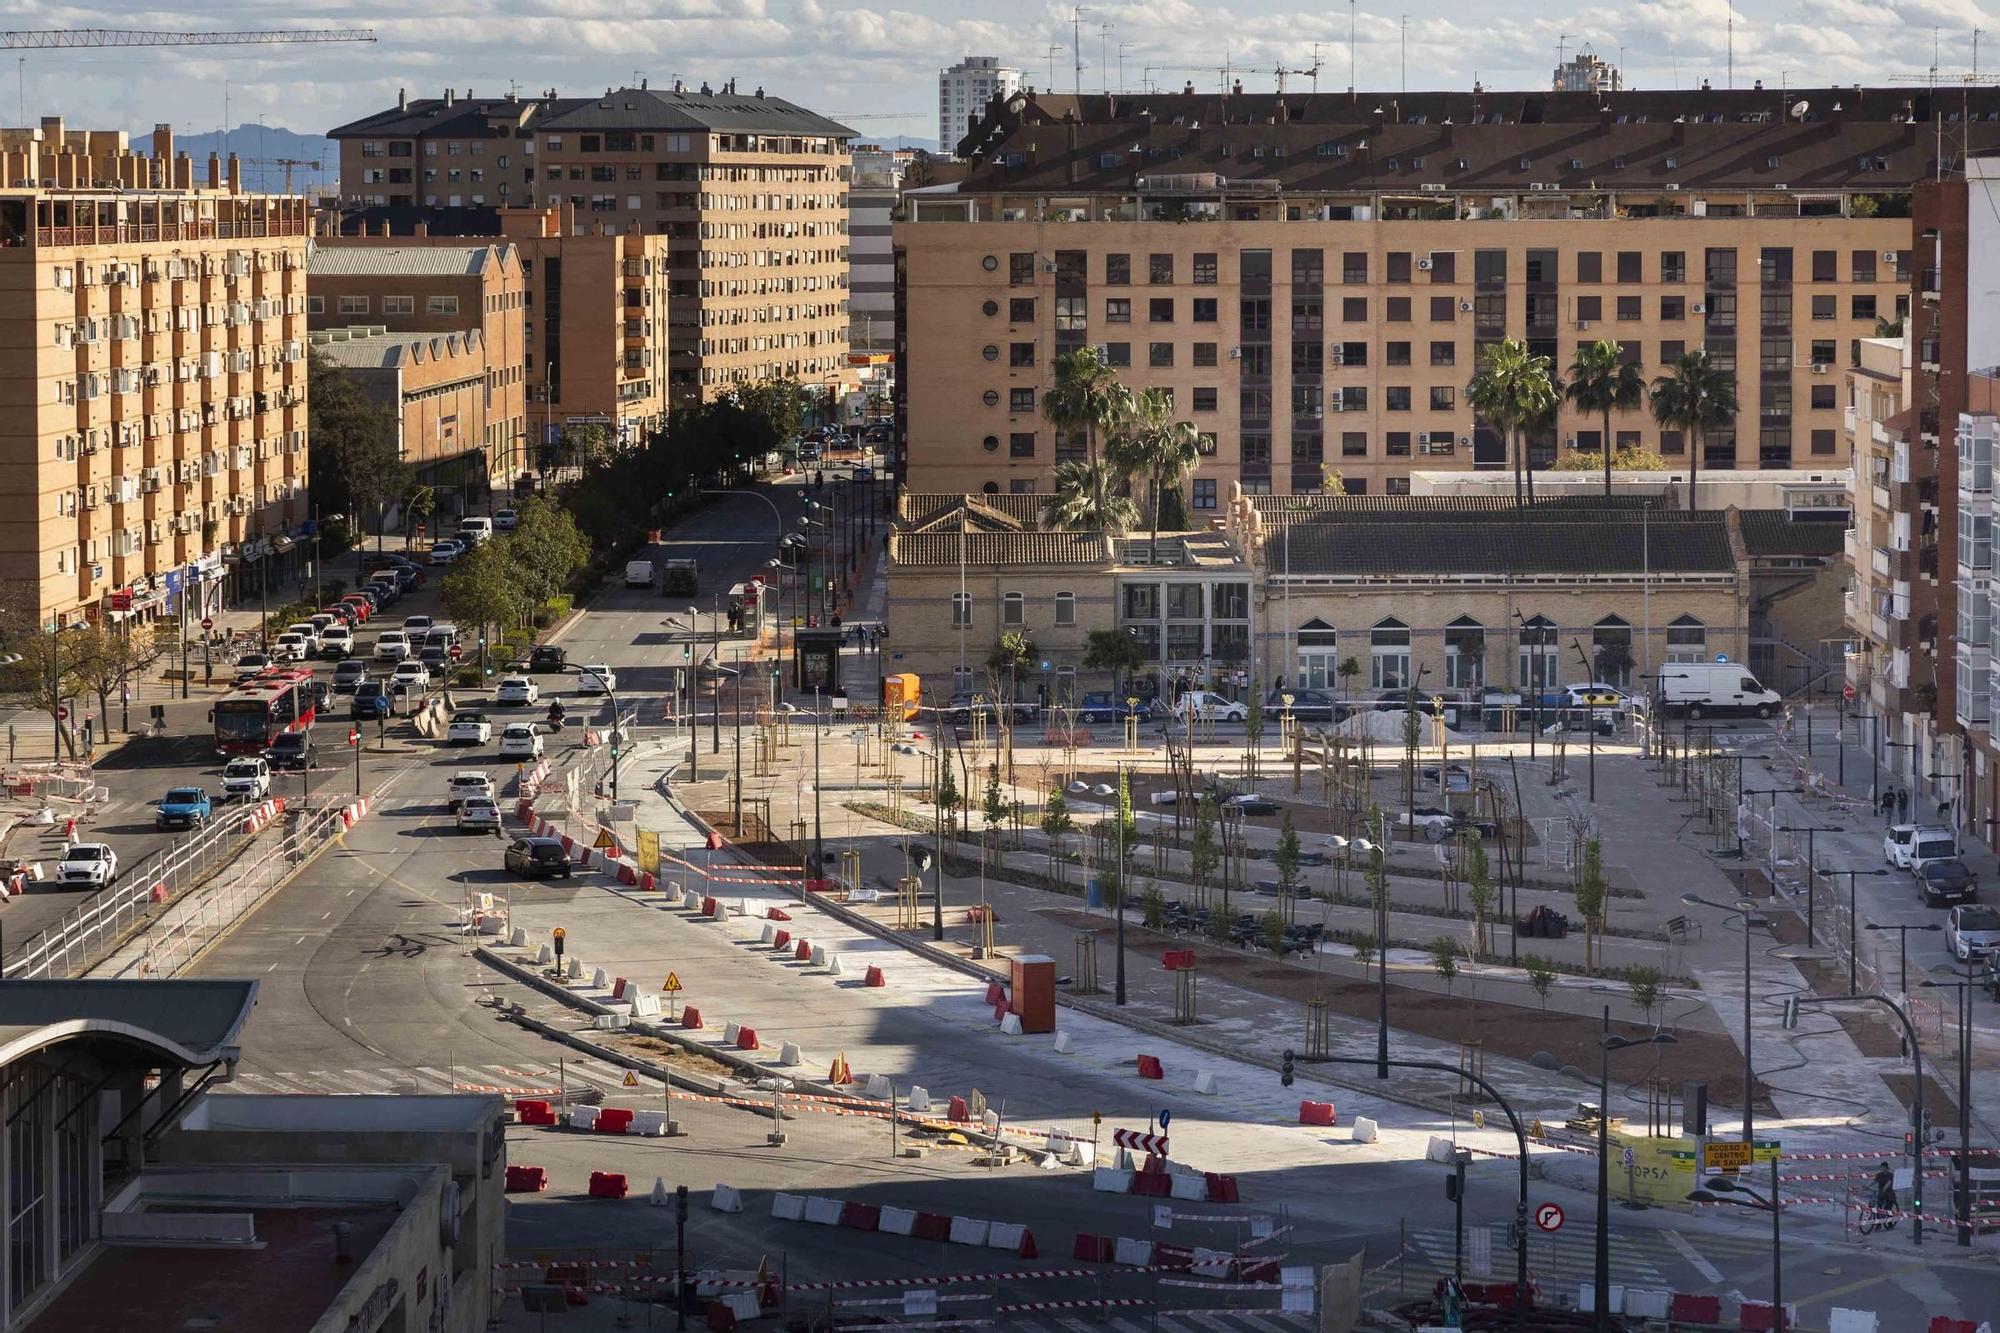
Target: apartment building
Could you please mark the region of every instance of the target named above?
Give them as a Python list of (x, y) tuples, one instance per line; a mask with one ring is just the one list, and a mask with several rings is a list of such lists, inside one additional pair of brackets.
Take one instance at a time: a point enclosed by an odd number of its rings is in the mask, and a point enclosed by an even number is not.
[(310, 336), (313, 352), (355, 383), (364, 395), (395, 417), (399, 454), (419, 482), (452, 495), (440, 508), (448, 514), (491, 487), (488, 444), (496, 432), (488, 418), (490, 362), (482, 331), (476, 328), (440, 333), (393, 332), (377, 324), (314, 330)]
[[(406, 434), (406, 456), (430, 464), (450, 460), (455, 484), (477, 487), (503, 481), (523, 469), (532, 442), (526, 410), (528, 289), (518, 248), (512, 242), (399, 246), (368, 238), (322, 237), (314, 247), (309, 264), (308, 325), (315, 332), (375, 324), (387, 334), (449, 338), (467, 352), (474, 348), (482, 368), (476, 414), (480, 428), (473, 431), (471, 414), (451, 412), (449, 438), (419, 436), (412, 450)], [(440, 481), (444, 473), (428, 468)]]
[(858, 357), (886, 356), (892, 352), (895, 323), (895, 265), (892, 224), (903, 177), (916, 156), (908, 150), (894, 150), (859, 143), (852, 148), (852, 176), (848, 198), (850, 258), (849, 341), (850, 351)]
[(150, 155), (133, 152), (123, 131), (68, 131), (57, 117), (30, 129), (0, 130), (0, 304), (11, 316), (0, 324), (0, 578), (32, 588), (43, 624), (163, 613), (213, 611), (245, 562), (272, 576), (299, 559), (293, 544), (306, 515), (306, 255), (312, 220), (303, 199), (241, 193), (235, 162), (210, 158), (204, 172), (175, 151), (169, 126), (153, 131)]
[[(1669, 466), (1712, 470), (1844, 466), (1842, 375), (1860, 343), (1910, 306), (1911, 190), (1959, 156), (1930, 124), (1948, 110), (1917, 88), (1497, 94), (1469, 93), (1047, 95), (1024, 90), (994, 108), (966, 142), (970, 164), (962, 181), (905, 192), (905, 220), (897, 224), (900, 402), (908, 484), (923, 490), (993, 493), (1045, 489), (1054, 463), (1082, 453), (1082, 442), (1059, 439), (1039, 410), (1059, 353), (1097, 345), (1131, 388), (1165, 387), (1208, 441), (1192, 494), (1197, 511), (1215, 511), (1232, 481), (1251, 493), (1313, 493), (1337, 470), (1349, 491), (1402, 493), (1412, 469), (1508, 469), (1508, 443), (1468, 408), (1464, 392), (1487, 345), (1517, 337), (1564, 369), (1580, 344), (1611, 338), (1650, 381), (1694, 348), (1735, 374), (1741, 412), (1732, 426), (1693, 442), (1639, 410), (1613, 416), (1610, 445), (1657, 451)], [(1537, 464), (1604, 445), (1601, 419), (1566, 408), (1528, 443)], [(1971, 145), (2000, 141), (2000, 91), (1947, 99)]]
[(998, 56), (969, 56), (939, 72), (938, 136), (940, 153), (947, 158), (954, 155), (958, 144), (995, 96), (1008, 97), (1021, 87), (1022, 75), (1019, 69), (1001, 65)]
[(329, 131), (341, 148), (341, 199), (354, 208), (560, 210), (566, 234), (660, 237), (674, 306), (665, 373), (667, 393), (676, 400), (714, 397), (737, 385), (784, 376), (817, 385), (847, 381), (849, 141), (854, 132), (795, 104), (733, 86), (653, 90), (643, 83), (592, 97), (474, 98), (448, 89), (442, 99), (399, 99), (398, 106)]

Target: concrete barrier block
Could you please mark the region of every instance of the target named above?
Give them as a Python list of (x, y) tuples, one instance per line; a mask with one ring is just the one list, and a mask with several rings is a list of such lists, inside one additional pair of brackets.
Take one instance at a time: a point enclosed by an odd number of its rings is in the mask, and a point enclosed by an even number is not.
[(1176, 1199), (1198, 1201), (1206, 1200), (1207, 1186), (1205, 1178), (1200, 1175), (1174, 1174), (1170, 1176), (1170, 1196)]
[(536, 957), (537, 966), (547, 966), (553, 963), (554, 959), (553, 949), (550, 944), (544, 943), (539, 947)]
[(1879, 1317), (1873, 1312), (1839, 1308), (1833, 1308), (1830, 1312), (1829, 1333), (1879, 1333)]
[(999, 1116), (997, 1112), (989, 1109), (982, 1116), (983, 1127), (988, 1130), (997, 1130), (999, 1123)]
[(952, 1243), (974, 1246), (986, 1246), (990, 1233), (991, 1223), (987, 1220), (954, 1216), (951, 1220), (948, 1238)]
[(1114, 1241), (1113, 1259), (1117, 1264), (1139, 1267), (1151, 1266), (1153, 1254), (1153, 1245), (1151, 1241), (1120, 1237)]
[(661, 1014), (660, 996), (656, 993), (644, 991), (636, 991), (632, 997), (633, 1015), (641, 1017), (655, 1017)]
[(1093, 1189), (1098, 1192), (1105, 1192), (1117, 1194), (1128, 1194), (1131, 1188), (1132, 1172), (1109, 1167), (1096, 1167), (1093, 1172)]
[[(1625, 1292), (1624, 1308), (1627, 1316), (1667, 1318), (1672, 1301), (1672, 1291), (1655, 1289), (1627, 1288)], [(1840, 1333), (1837, 1320), (1829, 1333)], [(1873, 1333), (1872, 1323), (1868, 1328), (1858, 1333)]]
[(606, 969), (602, 967), (596, 967), (592, 974), (592, 986), (596, 989), (607, 989), (611, 987), (612, 978)]
[(846, 974), (840, 954), (833, 954), (828, 956), (826, 964), (829, 975), (838, 976)]
[(788, 1067), (796, 1066), (802, 1063), (802, 1057), (800, 1049), (796, 1044), (787, 1042), (782, 1045), (778, 1062), (779, 1066)]
[(1073, 1053), (1073, 1040), (1070, 1033), (1059, 1029), (1054, 1035), (1053, 1049), (1056, 1053), (1065, 1054)]
[(511, 932), (508, 939), (509, 947), (525, 947), (527, 943), (527, 933), (524, 927), (515, 927)]
[(824, 946), (814, 945), (811, 950), (809, 957), (810, 966), (822, 967), (826, 965), (828, 955)]
[(890, 1099), (893, 1094), (892, 1085), (886, 1076), (879, 1074), (868, 1074), (864, 1088), (864, 1095), (873, 1099)]
[(988, 1248), (1013, 1251), (1018, 1251), (1027, 1228), (1021, 1224), (996, 1222), (990, 1224), (986, 1244)]
[(771, 1216), (778, 1220), (800, 1221), (804, 1218), (805, 1201), (804, 1197), (787, 1193), (780, 1192), (773, 1195)]
[(931, 1103), (927, 1089), (919, 1085), (914, 1085), (910, 1088), (907, 1103), (907, 1109), (912, 1112), (923, 1113), (931, 1110)]
[(714, 1188), (711, 1198), (711, 1206), (714, 1211), (729, 1213), (743, 1213), (743, 1202), (740, 1191), (725, 1184), (718, 1183)]
[(600, 1014), (593, 1017), (593, 1026), (596, 1030), (605, 1031), (615, 1031), (623, 1029), (627, 1023), (628, 1016), (623, 1013)]
[(1001, 1020), (1000, 1027), (1001, 1032), (1005, 1035), (1015, 1036), (1022, 1035), (1023, 1030), (1020, 1016), (1010, 1012)]
[(1352, 1141), (1360, 1143), (1375, 1143), (1379, 1141), (1379, 1123), (1369, 1118), (1357, 1116), (1354, 1121), (1351, 1135)]
[(578, 957), (572, 955), (567, 958), (566, 976), (573, 980), (583, 978), (584, 966)]
[(911, 1235), (915, 1223), (916, 1215), (915, 1211), (885, 1205), (880, 1209), (879, 1230), (883, 1232), (903, 1236)]
[(1438, 1163), (1448, 1163), (1452, 1162), (1454, 1145), (1450, 1139), (1434, 1135), (1429, 1137), (1426, 1151), (1425, 1160)]
[(1209, 1071), (1202, 1071), (1197, 1073), (1194, 1084), (1194, 1091), (1199, 1094), (1208, 1095), (1214, 1095), (1217, 1091), (1215, 1075)]
[(724, 1026), (724, 1045), (735, 1046), (740, 1033), (740, 1025), (731, 1021)]
[(1063, 1163), (1068, 1166), (1095, 1168), (1096, 1145), (1088, 1141), (1078, 1140), (1071, 1140), (1063, 1155)]
[(579, 1106), (571, 1109), (569, 1115), (569, 1128), (594, 1132), (599, 1114), (599, 1108), (592, 1106)]
[(761, 942), (766, 945), (772, 944), (776, 931), (775, 925), (767, 921), (762, 928), (760, 938)]
[(838, 1226), (841, 1220), (843, 1209), (843, 1201), (816, 1196), (809, 1196), (805, 1199), (804, 1212), (804, 1220), (809, 1223), (830, 1226)]

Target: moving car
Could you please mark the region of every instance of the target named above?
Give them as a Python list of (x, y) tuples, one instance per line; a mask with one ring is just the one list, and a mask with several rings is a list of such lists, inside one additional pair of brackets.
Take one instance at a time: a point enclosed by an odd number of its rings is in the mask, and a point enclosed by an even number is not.
[(536, 683), (524, 676), (511, 676), (501, 679), (496, 688), (495, 697), (496, 705), (534, 705), (539, 699), (539, 688)]
[(309, 649), (308, 641), (300, 634), (288, 631), (280, 634), (273, 644), (271, 655), (274, 660), (281, 662), (295, 662), (302, 661), (307, 657)]
[(1957, 857), (1958, 849), (1955, 831), (1945, 826), (1905, 823), (1892, 826), (1884, 836), (1883, 846), (1886, 863), (1898, 869), (1913, 869), (1921, 861)]
[(512, 508), (503, 508), (495, 511), (493, 518), (493, 528), (498, 531), (514, 531), (518, 526), (519, 516), (517, 510)]
[(410, 645), (407, 634), (401, 630), (385, 630), (378, 636), (373, 655), (378, 660), (393, 662), (401, 662), (410, 655)]
[(466, 798), (457, 806), (456, 825), (459, 831), (500, 833), (501, 829), (501, 817), (499, 809), (490, 796), (471, 796)]
[(452, 564), (463, 553), (457, 541), (445, 539), (433, 546), (427, 558), (430, 565), (440, 566)]
[(421, 639), (433, 625), (433, 618), (428, 615), (418, 614), (405, 617), (402, 627), (408, 637), (417, 639)]
[(1134, 715), (1144, 720), (1160, 716), (1156, 700), (1142, 700), (1136, 705), (1126, 704), (1125, 697), (1106, 692), (1092, 692), (1084, 695), (1078, 707), (1077, 717), (1082, 724), (1090, 725), (1105, 721), (1120, 720), (1129, 715)]
[(590, 695), (607, 694), (616, 689), (617, 679), (615, 671), (607, 664), (587, 664), (580, 669), (576, 690), (578, 694)]
[(517, 722), (508, 724), (503, 730), (499, 744), (499, 755), (504, 758), (537, 759), (542, 757), (544, 742), (533, 723)]
[(264, 758), (256, 756), (239, 756), (230, 760), (223, 770), (222, 787), (225, 796), (247, 801), (262, 800), (268, 797), (271, 788), (270, 767)]
[(299, 635), (306, 642), (308, 654), (317, 650), (320, 627), (313, 619), (295, 623), (287, 627), (286, 633)]
[(491, 538), (494, 532), (494, 523), (491, 518), (482, 516), (462, 518), (457, 535), (459, 540), (469, 546)]
[(467, 799), (474, 797), (491, 800), (495, 797), (495, 789), (491, 776), (484, 771), (464, 770), (454, 774), (448, 782), (448, 795), (451, 806), (455, 810)]
[(1252, 794), (1240, 794), (1223, 799), (1222, 806), (1226, 811), (1234, 811), (1245, 816), (1269, 816), (1279, 814), (1280, 807), (1275, 801)]
[(426, 643), (420, 651), (417, 660), (429, 670), (434, 673), (442, 672), (449, 664), (450, 658), (448, 649), (443, 645)]
[(559, 840), (548, 837), (522, 837), (514, 840), (503, 855), (503, 866), (506, 871), (527, 878), (569, 878), (572, 873), (571, 863)]
[(427, 688), (430, 683), (430, 674), (428, 668), (420, 661), (405, 660), (399, 663), (392, 674), (391, 680), (392, 686), (419, 689)]
[(75, 843), (66, 849), (57, 868), (57, 879), (61, 884), (101, 887), (114, 883), (117, 877), (117, 855), (107, 843)]
[(445, 740), (448, 745), (484, 745), (490, 743), (492, 736), (491, 723), (483, 713), (475, 711), (455, 713), (447, 729)]
[(624, 585), (629, 588), (650, 588), (654, 582), (654, 566), (650, 560), (641, 559), (628, 561), (624, 574)]
[[(1408, 829), (1430, 842), (1442, 842), (1449, 838), (1459, 825), (1458, 817), (1449, 811), (1433, 806), (1418, 806), (1406, 812), (1398, 814), (1393, 821), (1396, 827)], [(1436, 783), (1434, 775), (1430, 783)]]
[(358, 684), (367, 677), (367, 664), (359, 659), (345, 659), (336, 666), (333, 678), (333, 689), (339, 693), (352, 693)]
[(1726, 662), (1667, 663), (1660, 673), (1660, 696), (1666, 713), (1684, 712), (1688, 718), (1753, 714), (1760, 718), (1770, 718), (1783, 707), (1782, 696), (1762, 685), (1743, 665)]
[(1953, 857), (1922, 862), (1913, 868), (1924, 903), (1933, 906), (1947, 903), (1971, 901), (1977, 898), (1977, 877), (1962, 860)]
[(527, 670), (538, 673), (560, 672), (565, 669), (567, 664), (566, 651), (558, 645), (540, 645), (534, 648), (528, 660)]
[(378, 608), (374, 600), (365, 592), (356, 592), (348, 594), (340, 600), (341, 604), (348, 605), (354, 608), (358, 623), (364, 624), (371, 619)]
[(234, 665), (234, 676), (239, 683), (252, 679), (273, 665), (271, 657), (266, 653), (245, 653), (238, 658)]
[(350, 719), (356, 721), (387, 716), (391, 710), (391, 696), (385, 681), (371, 678), (359, 682), (355, 689), (350, 709)]
[(1945, 931), (1946, 941), (1954, 957), (1962, 962), (1974, 961), (1987, 955), (2000, 945), (2000, 911), (1984, 906), (1966, 905), (1954, 907), (1949, 912)]
[(1248, 720), (1248, 705), (1208, 691), (1189, 690), (1174, 703), (1173, 710), (1176, 717), (1182, 720), (1204, 715), (1212, 716), (1215, 720), (1227, 722)]
[(344, 659), (352, 653), (354, 645), (354, 635), (351, 627), (344, 623), (335, 623), (322, 632), (321, 638), (320, 653), (322, 657), (337, 660)]
[(1284, 694), (1291, 695), (1290, 711), (1296, 719), (1303, 721), (1334, 721), (1339, 710), (1339, 701), (1331, 692), (1314, 689), (1297, 689), (1283, 692), (1273, 690), (1267, 695), (1264, 704), (1265, 713), (1273, 717), (1281, 715), (1286, 709)]
[(308, 731), (292, 731), (283, 733), (275, 738), (264, 756), (273, 770), (306, 771), (312, 767), (316, 758), (316, 748)]
[(176, 828), (195, 828), (207, 822), (212, 815), (212, 800), (204, 788), (191, 786), (170, 788), (156, 807), (155, 828), (162, 830)]

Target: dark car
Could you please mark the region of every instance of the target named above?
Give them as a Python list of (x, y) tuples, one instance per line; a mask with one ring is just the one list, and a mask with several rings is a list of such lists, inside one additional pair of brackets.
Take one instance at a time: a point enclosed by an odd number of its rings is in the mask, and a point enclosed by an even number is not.
[(1924, 902), (1928, 905), (1935, 905), (1976, 900), (1978, 879), (1962, 859), (1954, 857), (1923, 862), (1913, 871), (1918, 881)]
[(445, 667), (448, 661), (448, 652), (444, 645), (440, 644), (426, 644), (419, 653), (418, 660), (428, 669), (435, 673)]
[(340, 662), (335, 669), (332, 686), (333, 691), (337, 693), (352, 693), (359, 683), (367, 678), (368, 666), (365, 661), (358, 659), (348, 659)]
[(1226, 798), (1222, 803), (1224, 810), (1232, 810), (1246, 816), (1269, 816), (1278, 814), (1280, 809), (1276, 802), (1251, 794), (1244, 794)]
[(559, 646), (553, 645), (540, 645), (533, 650), (528, 661), (528, 670), (539, 673), (559, 672), (565, 669), (567, 662), (566, 651)]
[(272, 770), (286, 770), (303, 771), (312, 767), (316, 757), (316, 748), (308, 731), (285, 732), (275, 738), (265, 753), (265, 758)]
[(1126, 716), (1137, 716), (1143, 720), (1154, 718), (1160, 715), (1156, 700), (1141, 700), (1136, 706), (1128, 704), (1125, 699), (1108, 692), (1085, 693), (1078, 706), (1077, 720), (1087, 725), (1103, 721), (1121, 720)]
[(317, 680), (312, 686), (316, 713), (330, 709), (335, 697), (336, 691), (333, 683), (325, 680)]
[(366, 584), (364, 590), (375, 596), (379, 606), (389, 606), (401, 598), (402, 589), (400, 580), (394, 574), (386, 574)]
[(559, 839), (547, 837), (522, 837), (514, 840), (504, 852), (503, 865), (505, 870), (526, 878), (570, 878), (573, 867)]
[(1267, 695), (1263, 706), (1267, 717), (1280, 715), (1285, 711), (1284, 694), (1289, 693), (1292, 701), (1289, 709), (1294, 717), (1302, 721), (1330, 721), (1336, 718), (1340, 703), (1334, 695), (1323, 690), (1300, 689), (1285, 692), (1273, 691)]
[(379, 679), (369, 679), (359, 682), (356, 686), (350, 711), (350, 719), (357, 720), (385, 717), (390, 713), (390, 695), (386, 681)]
[(424, 583), (426, 577), (423, 571), (415, 566), (405, 565), (397, 565), (393, 571), (398, 581), (398, 585), (403, 592), (410, 592)]

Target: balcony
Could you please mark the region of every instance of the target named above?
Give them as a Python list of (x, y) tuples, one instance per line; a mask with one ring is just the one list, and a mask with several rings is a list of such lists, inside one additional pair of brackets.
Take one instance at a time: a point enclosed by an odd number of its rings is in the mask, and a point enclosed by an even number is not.
[(1872, 572), (1877, 580), (1889, 580), (1893, 566), (1895, 552), (1883, 547), (1877, 546), (1872, 548), (1870, 566)]

